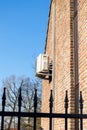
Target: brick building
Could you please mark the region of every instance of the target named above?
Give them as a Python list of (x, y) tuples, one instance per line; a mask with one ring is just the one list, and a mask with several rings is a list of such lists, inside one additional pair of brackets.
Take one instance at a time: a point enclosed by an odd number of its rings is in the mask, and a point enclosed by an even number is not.
[[(52, 60), (53, 64), (52, 81), (51, 80), (50, 84), (48, 80), (43, 80), (42, 83), (42, 112), (48, 112), (49, 110), (49, 99), (50, 92), (51, 88), (53, 91), (54, 101), (54, 105), (53, 112), (64, 112), (64, 101), (65, 91), (68, 90), (69, 104), (69, 113), (78, 113), (79, 91), (82, 91), (83, 95), (84, 103), (84, 107), (83, 112), (87, 114), (87, 0), (51, 0), (50, 3), (49, 16), (48, 20), (48, 24), (46, 38), (45, 48), (45, 52), (49, 57), (50, 63)], [(64, 130), (64, 120), (62, 119), (54, 119), (53, 124), (53, 130)], [(73, 120), (69, 120), (68, 126), (69, 130), (78, 130), (78, 123)], [(48, 119), (42, 119), (41, 123), (43, 130), (48, 130)], [(84, 122), (84, 130), (87, 130), (87, 122), (85, 119)]]

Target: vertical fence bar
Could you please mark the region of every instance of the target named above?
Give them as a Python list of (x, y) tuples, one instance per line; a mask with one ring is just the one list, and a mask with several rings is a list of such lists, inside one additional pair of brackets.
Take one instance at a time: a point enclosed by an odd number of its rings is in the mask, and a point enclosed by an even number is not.
[(6, 91), (5, 93), (6, 88), (4, 88), (4, 90), (2, 98), (2, 115), (1, 126), (1, 130), (3, 130), (4, 126), (4, 117), (5, 105), (6, 95)]
[[(80, 114), (83, 114), (83, 103), (82, 92), (80, 90)], [(83, 130), (83, 120), (84, 119), (80, 118), (80, 130)]]
[[(37, 106), (37, 89), (35, 89), (34, 102), (34, 114), (36, 114)], [(36, 115), (34, 118), (34, 130), (36, 130)]]
[(22, 97), (21, 94), (21, 89), (20, 87), (19, 91), (18, 104), (18, 130), (20, 130), (20, 118), (21, 106)]
[[(68, 101), (69, 103), (68, 96), (68, 91), (66, 91), (65, 102), (65, 114), (69, 113), (68, 112)], [(68, 127), (67, 118), (65, 118), (65, 130), (68, 130)]]
[(49, 130), (52, 130), (52, 116), (51, 118), (53, 107), (53, 97), (52, 90), (51, 90), (49, 102), (50, 114), (49, 126)]

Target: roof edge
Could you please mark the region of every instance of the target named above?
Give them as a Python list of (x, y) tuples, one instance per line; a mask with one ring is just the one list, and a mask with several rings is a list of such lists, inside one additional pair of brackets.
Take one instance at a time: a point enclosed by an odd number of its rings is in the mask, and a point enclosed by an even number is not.
[(48, 20), (47, 29), (46, 33), (46, 37), (45, 44), (44, 53), (46, 53), (46, 47), (47, 43), (48, 31), (49, 24), (50, 18), (51, 9), (52, 5), (51, 7), (52, 3), (53, 0), (51, 0), (50, 3), (49, 11)]

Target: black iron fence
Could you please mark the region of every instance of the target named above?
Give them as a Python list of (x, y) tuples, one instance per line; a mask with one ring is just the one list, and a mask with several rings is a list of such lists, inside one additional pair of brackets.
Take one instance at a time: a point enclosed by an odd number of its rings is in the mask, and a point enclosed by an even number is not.
[(1, 121), (1, 130), (4, 130), (4, 118), (7, 117), (17, 117), (18, 119), (18, 128), (16, 129), (20, 130), (21, 125), (20, 121), (21, 117), (30, 117), (34, 118), (34, 126), (33, 130), (36, 130), (37, 120), (38, 117), (43, 118), (49, 118), (49, 130), (52, 130), (52, 119), (55, 118), (59, 118), (57, 119), (63, 118), (65, 121), (65, 130), (68, 130), (68, 120), (69, 118), (78, 119), (80, 120), (80, 130), (83, 130), (83, 119), (87, 119), (87, 114), (83, 114), (83, 105), (82, 92), (80, 92), (79, 107), (80, 105), (79, 109), (80, 107), (80, 114), (68, 114), (68, 101), (69, 103), (68, 97), (68, 93), (66, 90), (65, 101), (65, 113), (53, 113), (53, 98), (52, 91), (51, 89), (49, 104), (49, 113), (43, 113), (37, 112), (37, 90), (35, 90), (34, 101), (34, 112), (22, 112), (21, 109), (21, 103), (22, 101), (21, 88), (19, 92), (18, 105), (18, 110), (17, 112), (13, 112), (5, 111), (5, 106), (6, 96), (5, 87), (4, 90), (2, 100), (2, 111), (0, 111)]

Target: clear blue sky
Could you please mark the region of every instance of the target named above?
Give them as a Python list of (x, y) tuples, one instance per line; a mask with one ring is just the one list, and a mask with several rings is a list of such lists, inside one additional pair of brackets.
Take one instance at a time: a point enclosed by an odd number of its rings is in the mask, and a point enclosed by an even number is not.
[(28, 76), (32, 78), (34, 77), (34, 70), (33, 68), (35, 64), (35, 60), (39, 53), (43, 53), (44, 51), (44, 47), (46, 36), (47, 25), (48, 19), (49, 6), (50, 0), (0, 0), (0, 81), (4, 78), (14, 74), (14, 75), (18, 76), (22, 76), (23, 75)]

